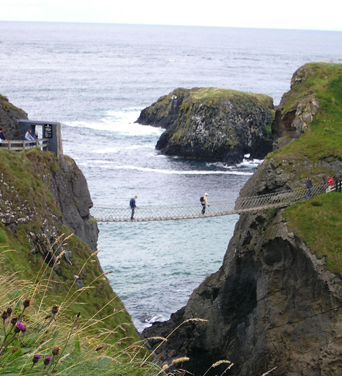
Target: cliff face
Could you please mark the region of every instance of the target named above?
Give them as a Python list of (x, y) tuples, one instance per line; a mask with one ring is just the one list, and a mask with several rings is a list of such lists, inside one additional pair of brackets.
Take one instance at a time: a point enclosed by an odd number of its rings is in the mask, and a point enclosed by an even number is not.
[(4, 127), (4, 132), (6, 139), (11, 140), (20, 139), (20, 134), (18, 125), (16, 119), (28, 119), (27, 113), (12, 104), (8, 101), (7, 97), (0, 95), (0, 126)]
[[(92, 251), (96, 251), (98, 231), (96, 221), (92, 221), (89, 213), (92, 203), (85, 178), (75, 163), (70, 158), (58, 159), (51, 153), (43, 152), (38, 149), (31, 150), (25, 154), (12, 152), (2, 149), (1, 176), (2, 187), (0, 198), (0, 222), (15, 235), (24, 227), (31, 227), (27, 234), (33, 247), (32, 253), (40, 253), (43, 259), (50, 256), (52, 245), (62, 233), (61, 226), (68, 226)], [(54, 257), (64, 251), (64, 260), (72, 266), (73, 251), (62, 246)], [(22, 158), (21, 164), (24, 171), (18, 171), (17, 167), (13, 168), (12, 164), (17, 158)], [(60, 277), (63, 273), (61, 265), (56, 265), (55, 270)]]
[[(121, 346), (126, 346), (138, 340), (138, 336), (129, 316), (118, 296), (113, 291), (96, 255), (98, 234), (97, 222), (91, 217), (89, 210), (93, 205), (84, 175), (72, 159), (66, 156), (58, 158), (52, 153), (35, 148), (20, 152), (10, 151), (5, 148), (0, 148), (0, 275), (3, 271), (16, 272), (18, 276), (35, 282), (38, 275), (42, 275), (43, 281), (37, 281), (44, 284), (48, 280), (47, 293), (44, 297), (44, 304), (63, 304), (66, 308), (64, 313), (72, 316), (80, 313), (82, 319), (98, 320), (95, 330), (113, 331), (108, 338), (109, 342), (120, 340)], [(126, 329), (121, 334), (113, 329), (122, 324)], [(7, 123), (5, 129), (10, 130), (10, 124)], [(36, 292), (37, 296), (44, 288)], [(68, 295), (69, 301), (64, 301)], [(71, 299), (75, 303), (70, 305)]]
[[(143, 332), (144, 337), (166, 337), (177, 329), (159, 348), (160, 340), (156, 339), (148, 341), (164, 363), (171, 364), (173, 358), (190, 357), (180, 367), (196, 375), (202, 375), (214, 364), (206, 375), (220, 375), (228, 365), (218, 361), (227, 360), (235, 363), (226, 375), (246, 376), (259, 375), (271, 370), (273, 375), (286, 376), (308, 375), (313, 376), (340, 375), (342, 371), (340, 360), (342, 352), (340, 333), (342, 322), (342, 289), (341, 270), (331, 262), (330, 243), (331, 231), (320, 231), (324, 215), (333, 210), (327, 197), (331, 195), (340, 208), (342, 198), (337, 193), (304, 202), (288, 209), (272, 209), (241, 215), (229, 245), (222, 265), (218, 272), (209, 276), (192, 294), (186, 306), (171, 316), (168, 322), (155, 324)], [(342, 65), (309, 64), (297, 71), (292, 80), (294, 84), (290, 92), (285, 94), (273, 126), (274, 133), (281, 135), (276, 146), (281, 147), (270, 154), (241, 191), (240, 196), (250, 196), (289, 189), (304, 185), (305, 178), (311, 175), (315, 184), (325, 181), (329, 175), (342, 177), (342, 158), (337, 146), (341, 141), (339, 135), (342, 124), (339, 119), (342, 109), (342, 98), (340, 90), (342, 75)], [(308, 226), (306, 213), (309, 208), (315, 220), (310, 221), (309, 229), (314, 235), (306, 236)], [(298, 225), (293, 224), (289, 212), (293, 207), (298, 213)], [(318, 240), (323, 247), (329, 244), (320, 254), (325, 256), (316, 257)], [(332, 223), (340, 220), (338, 209)], [(309, 106), (303, 112), (303, 103), (315, 103)], [(338, 252), (340, 242), (337, 238), (337, 250), (331, 253)], [(172, 370), (178, 365), (173, 365), (168, 370)]]
[(156, 148), (167, 155), (175, 155), (190, 158), (220, 161), (230, 164), (238, 163), (242, 161), (245, 154), (250, 154), (252, 158), (262, 159), (272, 148), (272, 138), (269, 131), (273, 117), (273, 102), (271, 98), (264, 95), (245, 93), (230, 90), (211, 88), (195, 88), (190, 90), (184, 89), (177, 89), (168, 95), (160, 98), (155, 104), (143, 110), (137, 122), (141, 124), (147, 124), (166, 128), (157, 143)]
[[(59, 168), (48, 176), (50, 188), (56, 200), (59, 204), (63, 219), (63, 223), (72, 228), (77, 236), (88, 245), (91, 250), (96, 251), (97, 249), (98, 230), (97, 223), (91, 220), (90, 209), (93, 205), (88, 188), (87, 182), (83, 174), (76, 164), (71, 158), (66, 157), (62, 160), (59, 160)], [(45, 180), (48, 178), (45, 174)]]

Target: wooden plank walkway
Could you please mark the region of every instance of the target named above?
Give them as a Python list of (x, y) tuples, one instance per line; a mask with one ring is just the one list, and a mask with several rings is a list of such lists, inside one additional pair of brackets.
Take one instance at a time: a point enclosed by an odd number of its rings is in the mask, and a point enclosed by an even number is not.
[[(161, 221), (171, 220), (194, 219), (214, 217), (230, 215), (279, 207), (285, 207), (329, 191), (326, 182), (312, 188), (310, 197), (308, 197), (308, 189), (298, 189), (257, 196), (239, 198), (235, 200), (215, 202), (210, 203), (210, 207), (207, 207), (205, 215), (201, 214), (202, 207), (200, 203), (195, 204), (172, 206), (151, 206), (139, 207), (136, 209), (133, 222)], [(91, 215), (99, 222), (132, 222), (130, 218), (131, 210), (129, 207), (122, 208), (114, 207), (105, 207), (97, 206), (91, 209)]]

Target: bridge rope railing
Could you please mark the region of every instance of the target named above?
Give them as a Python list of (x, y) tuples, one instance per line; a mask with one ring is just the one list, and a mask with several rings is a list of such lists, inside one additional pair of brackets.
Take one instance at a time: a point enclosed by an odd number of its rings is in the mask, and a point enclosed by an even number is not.
[[(328, 187), (326, 183), (312, 187), (310, 197), (308, 197), (308, 189), (298, 189), (279, 192), (256, 196), (238, 197), (240, 198), (222, 201), (211, 202), (209, 207), (206, 208), (205, 215), (201, 214), (202, 207), (201, 202), (183, 205), (164, 205), (138, 206), (135, 211), (134, 221), (155, 221), (211, 217), (242, 213), (244, 212), (282, 206), (287, 206), (306, 199), (314, 197), (322, 193), (326, 192)], [(91, 215), (99, 222), (121, 222), (130, 221), (131, 210), (129, 206), (123, 207), (94, 206), (91, 210)]]

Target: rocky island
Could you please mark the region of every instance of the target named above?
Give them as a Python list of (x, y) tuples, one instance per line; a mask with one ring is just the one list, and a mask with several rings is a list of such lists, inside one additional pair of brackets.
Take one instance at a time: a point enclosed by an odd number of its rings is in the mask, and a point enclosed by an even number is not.
[[(250, 213), (241, 214), (220, 269), (206, 278), (192, 294), (186, 306), (172, 315), (169, 321), (155, 324), (143, 332), (145, 338), (154, 337), (149, 342), (151, 349), (155, 350), (161, 364), (169, 370), (182, 369), (196, 375), (215, 375), (254, 376), (269, 373), (275, 376), (321, 375), (340, 375), (342, 371), (341, 359), (342, 353), (342, 272), (340, 231), (342, 207), (342, 193), (336, 192), (322, 195), (287, 208), (272, 209)], [(240, 192), (240, 197), (253, 196), (305, 186), (305, 181), (310, 175), (314, 185), (325, 182), (329, 175), (342, 179), (342, 64), (311, 63), (300, 68), (294, 73), (291, 83), (291, 90), (283, 96), (272, 125), (272, 134), (277, 137), (274, 151), (269, 154)], [(172, 359), (183, 357), (184, 361), (180, 364), (172, 364)], [(161, 342), (162, 336), (168, 340)]]
[(155, 103), (143, 110), (136, 122), (141, 124), (161, 127), (166, 129), (157, 142), (156, 148), (166, 155), (206, 160), (221, 161), (228, 164), (234, 164), (242, 162), (245, 154), (249, 154), (252, 159), (263, 159), (267, 153), (272, 150), (271, 124), (274, 117), (273, 99), (265, 95), (246, 93), (227, 89), (209, 88), (201, 88), (185, 89), (179, 88), (167, 95), (162, 97)]

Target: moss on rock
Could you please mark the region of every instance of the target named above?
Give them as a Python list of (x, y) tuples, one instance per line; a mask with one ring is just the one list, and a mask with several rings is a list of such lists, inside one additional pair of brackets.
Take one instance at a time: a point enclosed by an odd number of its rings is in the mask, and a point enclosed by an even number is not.
[(265, 95), (246, 93), (228, 89), (210, 88), (194, 88), (190, 90), (179, 88), (167, 95), (162, 97), (155, 103), (142, 111), (137, 123), (163, 127), (166, 128), (155, 147), (168, 155), (175, 155), (190, 158), (221, 161), (231, 164), (241, 162), (245, 154), (250, 154), (252, 158), (263, 158), (272, 148), (272, 138), (269, 131), (273, 118), (273, 99)]

